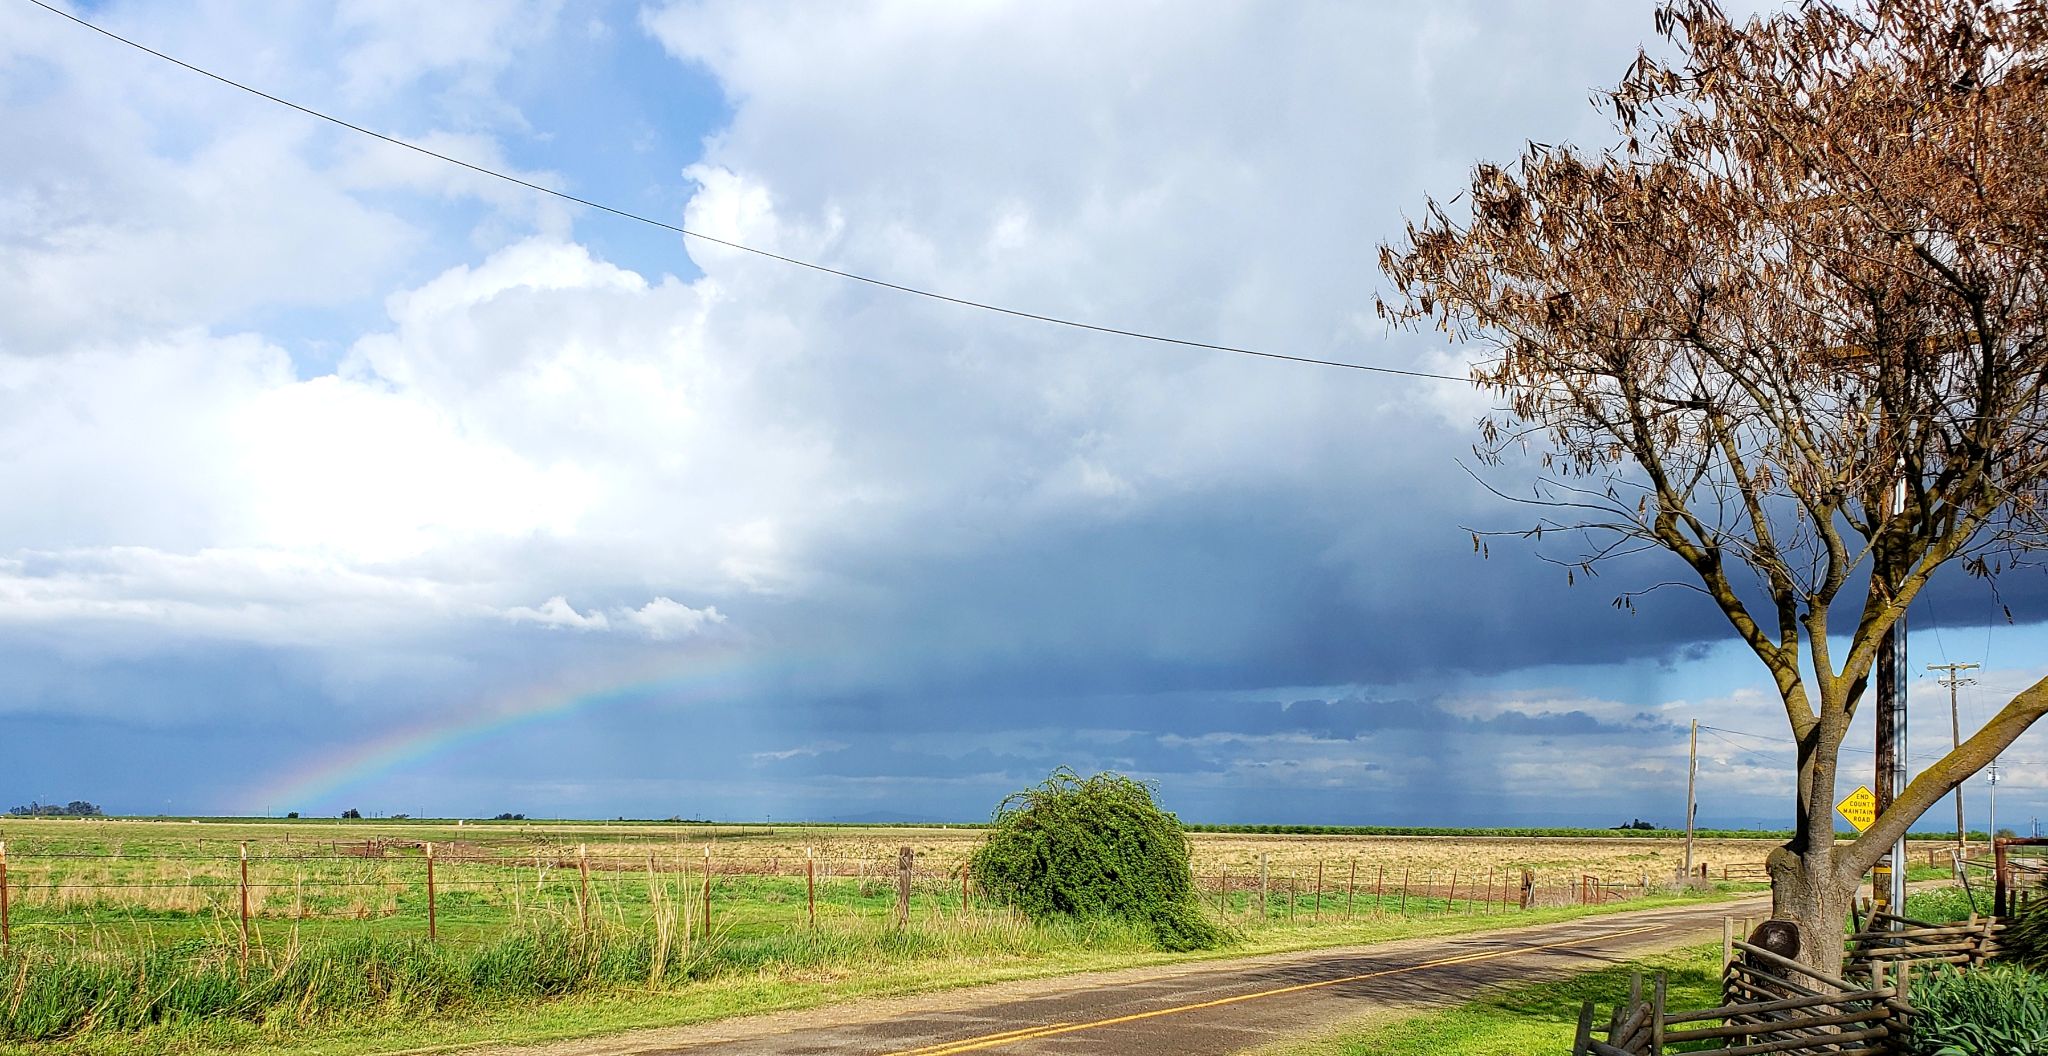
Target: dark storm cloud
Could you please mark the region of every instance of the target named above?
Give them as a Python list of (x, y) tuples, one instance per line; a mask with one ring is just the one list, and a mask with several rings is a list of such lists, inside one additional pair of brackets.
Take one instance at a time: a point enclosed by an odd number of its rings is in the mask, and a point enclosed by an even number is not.
[[(910, 694), (1074, 694), (1392, 682), (1425, 674), (1480, 675), (1544, 664), (1596, 664), (1676, 655), (1697, 643), (1726, 639), (1726, 623), (1698, 594), (1670, 591), (1628, 615), (1611, 607), (1616, 590), (1671, 571), (1649, 554), (1620, 565), (1596, 585), (1567, 588), (1557, 570), (1503, 545), (1489, 561), (1477, 557), (1457, 523), (1472, 501), (1470, 482), (1459, 476), (1441, 483), (1442, 495), (1411, 484), (1399, 510), (1389, 509), (1367, 481), (1331, 479), (1314, 489), (1203, 493), (1116, 523), (1080, 529), (1045, 525), (1018, 546), (936, 559), (916, 551), (848, 557), (847, 577), (867, 589), (822, 598), (801, 612), (773, 612), (779, 637), (851, 640), (887, 662), (860, 673)], [(878, 610), (870, 602), (885, 587), (892, 601)], [(1333, 548), (1332, 535), (1355, 540)]]

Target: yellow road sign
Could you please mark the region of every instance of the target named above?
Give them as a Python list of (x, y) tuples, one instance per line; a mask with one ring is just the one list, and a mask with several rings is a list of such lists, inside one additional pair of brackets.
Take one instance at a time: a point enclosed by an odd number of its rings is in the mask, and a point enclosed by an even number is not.
[(1860, 833), (1867, 830), (1875, 821), (1876, 813), (1876, 798), (1868, 786), (1860, 786), (1837, 804), (1836, 809)]

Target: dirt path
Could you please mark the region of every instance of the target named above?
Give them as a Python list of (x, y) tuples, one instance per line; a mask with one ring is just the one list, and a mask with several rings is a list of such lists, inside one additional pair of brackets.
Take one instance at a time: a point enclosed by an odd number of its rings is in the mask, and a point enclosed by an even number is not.
[(509, 1056), (646, 1056), (665, 1054), (939, 1056), (975, 1052), (1011, 1054), (1164, 1054), (1221, 1056), (1379, 1012), (1446, 1006), (1466, 1002), (1481, 988), (1561, 977), (1668, 949), (1719, 939), (1723, 916), (1762, 916), (1769, 902), (1762, 898), (1692, 907), (1653, 909), (1484, 933), (1193, 964), (1083, 974), (856, 1003), (532, 1048), (484, 1050)]

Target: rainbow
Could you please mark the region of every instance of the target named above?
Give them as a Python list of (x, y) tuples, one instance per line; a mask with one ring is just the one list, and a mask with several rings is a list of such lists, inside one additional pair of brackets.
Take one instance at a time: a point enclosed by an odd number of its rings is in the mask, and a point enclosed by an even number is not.
[(739, 687), (744, 678), (760, 673), (759, 666), (737, 645), (681, 656), (671, 653), (652, 657), (634, 670), (534, 685), (480, 707), (431, 716), (367, 740), (351, 744), (309, 764), (303, 762), (248, 791), (237, 812), (254, 816), (287, 807), (312, 807), (362, 783), (463, 749), (514, 730), (580, 712), (656, 695), (699, 698)]

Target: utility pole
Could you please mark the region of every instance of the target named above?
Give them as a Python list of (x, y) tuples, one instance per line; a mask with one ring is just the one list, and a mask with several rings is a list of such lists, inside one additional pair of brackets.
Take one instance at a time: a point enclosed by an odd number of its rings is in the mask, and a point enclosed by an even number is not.
[(1998, 761), (1995, 756), (1989, 767), (1989, 804), (1988, 835), (1991, 840), (1996, 841), (1998, 832), (1995, 812), (1996, 798), (1996, 788), (1998, 783), (1999, 771)]
[[(1957, 692), (1958, 687), (1976, 684), (1976, 679), (1961, 677), (1960, 672), (1980, 668), (1978, 663), (1927, 664), (1929, 671), (1945, 671), (1946, 675), (1939, 682), (1950, 690), (1951, 704), (1952, 749), (1959, 748), (1960, 743)], [(1957, 825), (1957, 845), (1959, 855), (1967, 855), (1963, 786), (1959, 783), (1954, 791)]]
[[(1876, 660), (1877, 705), (1874, 783), (1877, 815), (1882, 817), (1906, 785), (1908, 761), (1906, 659), (1906, 617), (1903, 612), (1884, 635)], [(1889, 859), (1874, 870), (1875, 901), (1894, 915), (1903, 911), (1906, 866), (1903, 831), (1893, 845)], [(1888, 545), (1877, 561), (1876, 574), (1884, 577), (1886, 587), (1896, 590), (1897, 562)], [(1907, 484), (1902, 475), (1893, 489), (1892, 516), (1904, 515)]]
[(1697, 748), (1698, 723), (1696, 718), (1691, 721), (1687, 789), (1686, 826), (1686, 839), (1684, 855), (1684, 879), (1690, 883), (1694, 868), (1694, 828), (1696, 809), (1696, 778), (1698, 765)]

